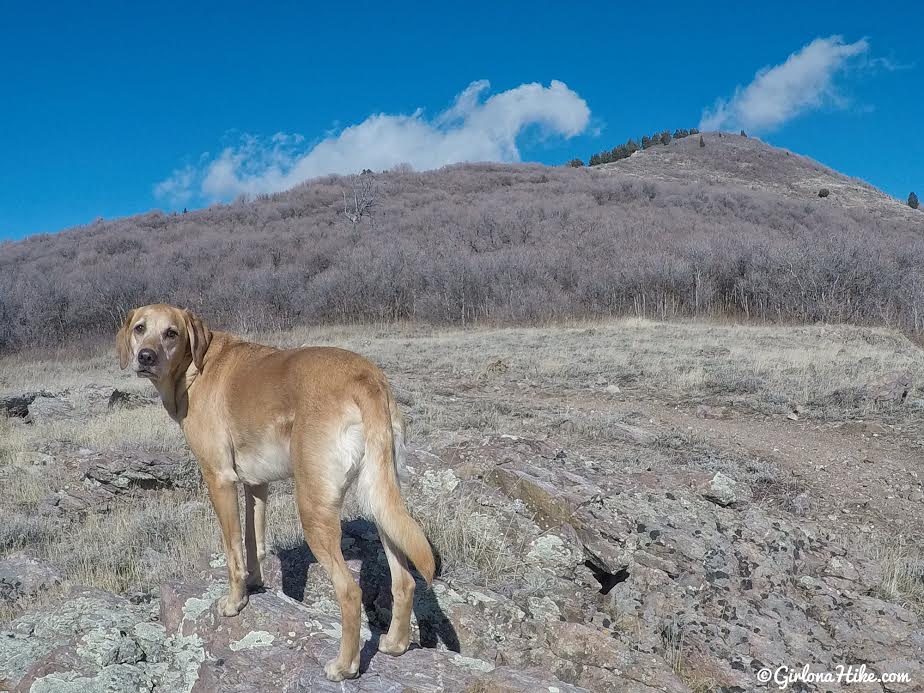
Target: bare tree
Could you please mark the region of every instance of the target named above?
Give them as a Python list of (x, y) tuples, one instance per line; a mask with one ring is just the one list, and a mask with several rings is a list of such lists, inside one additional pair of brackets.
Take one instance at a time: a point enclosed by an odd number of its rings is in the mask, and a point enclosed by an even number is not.
[(370, 223), (374, 226), (374, 212), (381, 189), (374, 173), (366, 168), (360, 175), (351, 177), (350, 181), (351, 187), (351, 196), (344, 190), (343, 195), (343, 214), (355, 227), (365, 215), (370, 219)]

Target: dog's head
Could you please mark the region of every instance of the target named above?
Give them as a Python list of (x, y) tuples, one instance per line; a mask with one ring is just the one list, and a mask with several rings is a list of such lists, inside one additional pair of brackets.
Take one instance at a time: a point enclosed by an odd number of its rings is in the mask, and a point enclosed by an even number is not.
[(155, 304), (134, 309), (129, 312), (123, 325), (117, 334), (116, 343), (121, 368), (126, 369), (130, 363), (133, 370), (139, 377), (144, 377), (156, 382), (177, 377), (184, 372), (191, 362), (201, 371), (205, 354), (211, 340), (211, 332), (198, 317), (187, 310), (164, 304)]

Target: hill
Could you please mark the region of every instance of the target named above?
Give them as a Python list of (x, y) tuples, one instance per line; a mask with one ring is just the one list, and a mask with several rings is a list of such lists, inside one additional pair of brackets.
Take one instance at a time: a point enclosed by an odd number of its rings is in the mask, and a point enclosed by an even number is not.
[(726, 133), (704, 133), (703, 137), (706, 147), (699, 147), (699, 135), (671, 140), (668, 145), (654, 145), (625, 159), (598, 167), (602, 171), (633, 175), (642, 179), (730, 187), (774, 193), (784, 197), (801, 198), (816, 195), (822, 188), (830, 191), (829, 203), (839, 207), (856, 208), (886, 218), (913, 221), (920, 220), (915, 210), (859, 179), (847, 177), (811, 159), (767, 144), (755, 138)]
[[(398, 171), (353, 178), (332, 176), (309, 181), (289, 191), (179, 215), (153, 212), (0, 245), (0, 350), (59, 343), (67, 337), (110, 333), (128, 308), (159, 299), (189, 306), (216, 323), (237, 330), (280, 328), (323, 322), (414, 319), (442, 323), (549, 320), (620, 315), (657, 317), (719, 315), (765, 320), (883, 323), (914, 331), (922, 328), (918, 308), (924, 295), (924, 217), (863, 183), (843, 177), (811, 161), (746, 137), (706, 134), (703, 148), (694, 136), (594, 169), (496, 164), (462, 165), (421, 173)], [(350, 220), (354, 189), (367, 186), (377, 193), (369, 214)], [(822, 185), (832, 191), (826, 199), (816, 195)]]

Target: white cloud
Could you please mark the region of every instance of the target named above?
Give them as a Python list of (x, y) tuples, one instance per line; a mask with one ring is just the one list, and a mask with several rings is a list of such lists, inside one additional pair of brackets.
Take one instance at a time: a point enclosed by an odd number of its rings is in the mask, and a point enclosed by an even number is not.
[(713, 109), (705, 109), (699, 127), (703, 130), (732, 129), (743, 128), (747, 130), (764, 131), (772, 130), (801, 114), (825, 105), (844, 108), (848, 101), (839, 94), (834, 84), (835, 75), (852, 67), (851, 58), (867, 54), (870, 45), (864, 38), (847, 45), (841, 36), (836, 36), (818, 38), (791, 55), (781, 64), (759, 70), (751, 83), (744, 87), (738, 87), (730, 100), (718, 99)]
[(195, 182), (196, 172), (194, 167), (188, 165), (180, 169), (175, 170), (169, 178), (160, 182), (154, 186), (154, 192), (156, 197), (168, 200), (171, 204), (177, 206), (187, 203), (193, 197), (192, 188)]
[(177, 169), (171, 176), (154, 187), (155, 194), (176, 204), (197, 197), (212, 200), (229, 199), (241, 193), (252, 194), (287, 189), (307, 179), (330, 173), (349, 174), (365, 169), (384, 170), (406, 162), (420, 171), (465, 161), (520, 161), (517, 137), (527, 128), (537, 125), (544, 134), (569, 138), (586, 131), (590, 118), (590, 111), (585, 101), (562, 82), (552, 81), (548, 87), (535, 83), (527, 84), (484, 98), (490, 86), (488, 80), (475, 81), (458, 95), (450, 108), (428, 120), (420, 109), (409, 115), (373, 114), (362, 122), (331, 134), (309, 149), (304, 149), (304, 139), (298, 135), (275, 134), (269, 141), (245, 135), (237, 146), (226, 148), (216, 157), (203, 156), (199, 166)]

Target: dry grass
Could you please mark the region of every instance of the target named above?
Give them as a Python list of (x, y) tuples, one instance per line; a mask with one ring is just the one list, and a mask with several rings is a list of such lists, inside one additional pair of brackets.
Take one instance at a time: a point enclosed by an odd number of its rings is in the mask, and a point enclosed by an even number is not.
[(171, 453), (179, 453), (187, 448), (179, 427), (159, 404), (143, 408), (143, 411), (118, 409), (93, 418), (74, 432), (72, 440), (79, 445), (99, 450), (129, 447)]
[(924, 616), (924, 556), (918, 546), (910, 544), (906, 538), (900, 536), (891, 543), (883, 546), (872, 547), (871, 555), (877, 562), (880, 568), (879, 594), (885, 599), (912, 609)]
[(425, 499), (425, 504), (416, 503), (413, 512), (439, 556), (441, 564), (441, 574), (485, 586), (517, 580), (522, 574), (526, 548), (510, 521), (501, 522), (479, 502), (478, 494), (470, 489), (464, 489), (457, 493), (433, 496)]

